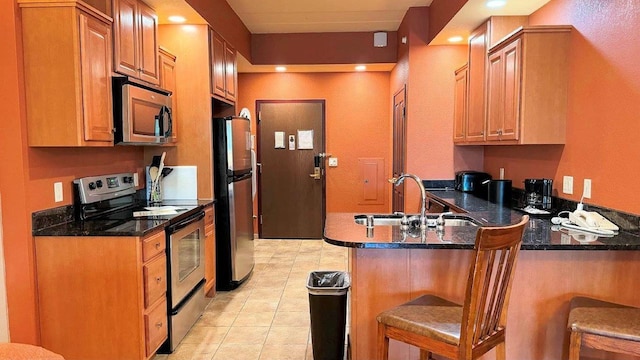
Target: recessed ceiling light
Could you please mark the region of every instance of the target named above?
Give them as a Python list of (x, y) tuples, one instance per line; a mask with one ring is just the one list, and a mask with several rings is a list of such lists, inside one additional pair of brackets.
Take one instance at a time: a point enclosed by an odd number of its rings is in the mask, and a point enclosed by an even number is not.
[(288, 69), (284, 66), (276, 66), (275, 69), (278, 72), (284, 72)]
[(168, 19), (170, 22), (177, 23), (184, 23), (186, 20), (186, 18), (182, 16), (174, 15), (170, 16), (169, 15)]
[(490, 0), (486, 2), (486, 7), (493, 8), (498, 8), (503, 6), (506, 5), (506, 0)]
[(366, 66), (364, 65), (357, 65), (356, 67), (355, 65), (355, 70), (358, 71), (364, 71), (366, 70)]
[(455, 43), (460, 42), (464, 39), (463, 38), (462, 36), (455, 36), (448, 38), (448, 42)]

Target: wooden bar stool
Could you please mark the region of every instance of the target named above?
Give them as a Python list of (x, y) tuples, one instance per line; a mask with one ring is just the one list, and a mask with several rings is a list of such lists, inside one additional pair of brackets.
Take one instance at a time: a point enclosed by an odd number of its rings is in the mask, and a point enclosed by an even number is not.
[(469, 360), (477, 358), (496, 346), (498, 360), (504, 360), (506, 355), (505, 344), (506, 321), (509, 296), (517, 255), (519, 251), (524, 230), (530, 218), (526, 214), (518, 224), (504, 227), (481, 227), (477, 232), (474, 250), (475, 261), (471, 264), (467, 283), (465, 300), (462, 306), (432, 295), (425, 295), (378, 315), (378, 359), (388, 360), (389, 338), (420, 347), (420, 360), (431, 359), (431, 354), (438, 354), (448, 358)]
[(576, 297), (571, 300), (568, 327), (571, 333), (570, 340), (569, 360), (579, 360), (581, 346), (617, 353), (640, 356), (640, 308), (632, 307), (585, 297)]
[(0, 343), (0, 359), (7, 360), (65, 360), (61, 355), (56, 354), (41, 347), (32, 345), (16, 343)]

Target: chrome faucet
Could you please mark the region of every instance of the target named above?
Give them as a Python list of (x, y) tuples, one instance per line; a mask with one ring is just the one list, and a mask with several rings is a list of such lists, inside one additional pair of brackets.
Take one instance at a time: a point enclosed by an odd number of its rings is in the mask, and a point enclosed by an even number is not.
[(421, 196), (421, 206), (420, 221), (420, 225), (421, 229), (427, 229), (426, 204), (426, 191), (423, 184), (421, 179), (417, 176), (412, 174), (402, 174), (397, 178), (392, 178), (388, 180), (396, 186), (399, 186), (403, 182), (405, 178), (410, 178), (414, 180), (418, 185), (420, 190)]

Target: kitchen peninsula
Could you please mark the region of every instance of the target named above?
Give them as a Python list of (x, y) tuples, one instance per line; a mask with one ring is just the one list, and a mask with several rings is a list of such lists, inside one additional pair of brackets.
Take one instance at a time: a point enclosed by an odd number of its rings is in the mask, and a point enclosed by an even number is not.
[[(640, 278), (640, 238), (635, 225), (635, 232), (622, 231), (614, 237), (590, 237), (578, 232), (556, 231), (548, 219), (531, 219), (524, 236), (510, 300), (507, 333), (507, 358), (522, 360), (554, 360), (566, 358), (568, 351), (568, 334), (566, 330), (569, 302), (573, 296), (583, 295), (640, 307), (640, 294), (636, 291)], [(388, 226), (375, 227), (367, 235), (367, 226), (355, 224), (353, 213), (329, 213), (325, 228), (325, 241), (335, 245), (349, 247), (349, 269), (352, 279), (350, 304), (351, 308), (350, 329), (352, 359), (375, 359), (377, 324), (375, 318), (378, 313), (426, 293), (434, 294), (462, 304), (476, 230), (473, 226), (445, 227), (444, 233), (429, 229), (423, 236), (408, 234)], [(428, 195), (469, 213), (463, 214), (483, 225), (510, 224), (520, 219), (521, 213), (457, 191), (432, 191)], [(390, 359), (418, 359), (418, 349), (392, 341), (390, 348)], [(603, 359), (603, 353), (584, 351), (593, 359)], [(491, 351), (482, 359), (493, 359), (494, 355)]]

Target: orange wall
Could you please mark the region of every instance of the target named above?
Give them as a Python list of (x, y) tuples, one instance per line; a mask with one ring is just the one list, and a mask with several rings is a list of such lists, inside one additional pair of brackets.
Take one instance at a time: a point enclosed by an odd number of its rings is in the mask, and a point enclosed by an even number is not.
[(640, 215), (640, 197), (636, 195), (639, 189), (638, 180), (640, 176), (640, 147), (637, 142), (640, 131), (640, 68), (637, 63), (640, 52), (640, 2), (619, 0), (603, 1), (553, 0), (530, 17), (531, 25), (550, 24), (572, 24), (575, 28), (572, 35), (569, 71), (569, 94), (567, 125), (567, 140), (564, 146), (487, 147), (485, 151), (485, 170), (497, 176), (499, 167), (505, 167), (506, 177), (514, 180), (514, 186), (523, 187), (522, 181), (526, 178), (549, 177), (554, 179), (554, 189), (562, 191), (562, 176), (574, 176), (574, 195), (557, 194), (564, 198), (579, 200), (582, 193), (584, 177), (592, 179), (592, 198), (586, 202)]
[[(380, 212), (389, 211), (390, 207), (388, 200), (382, 205), (358, 205), (358, 195), (363, 190), (358, 170), (358, 158), (385, 158), (385, 176), (390, 176), (391, 147), (390, 142), (390, 101), (388, 97), (389, 81), (389, 72), (364, 72), (362, 73), (295, 73), (239, 74), (239, 92), (238, 109), (246, 107), (255, 113), (256, 100), (285, 100), (326, 99), (325, 137), (326, 151), (339, 159), (339, 166), (334, 168), (327, 167), (326, 188), (326, 198), (327, 212)], [(388, 198), (389, 191), (387, 187), (385, 199)]]
[[(99, 149), (49, 148), (28, 148), (26, 138), (25, 102), (23, 97), (22, 54), (16, 5), (14, 1), (1, 1), (0, 6), (0, 48), (4, 49), (0, 60), (0, 100), (4, 118), (0, 124), (0, 161), (3, 165), (0, 171), (0, 191), (2, 195), (3, 230), (10, 332), (12, 342), (39, 344), (34, 267), (34, 248), (31, 233), (31, 212), (72, 203), (72, 180), (79, 177), (98, 174), (142, 170), (142, 148), (122, 147)], [(53, 184), (59, 181), (63, 183), (64, 199), (61, 203), (54, 203)]]
[[(391, 98), (405, 83), (407, 87), (406, 150), (406, 172), (415, 174), (424, 179), (453, 179), (455, 170), (482, 169), (483, 159), (483, 147), (454, 147), (452, 142), (453, 126), (453, 98), (455, 78), (454, 71), (467, 62), (467, 46), (427, 46), (427, 34), (429, 9), (424, 7), (417, 7), (409, 9), (398, 31), (398, 37), (407, 36), (408, 44), (399, 43), (399, 59), (391, 75)], [(405, 187), (405, 212), (417, 212), (420, 207), (419, 188), (410, 182)]]
[(387, 47), (373, 47), (373, 32), (343, 32), (341, 33), (306, 33), (284, 34), (252, 34), (252, 63), (256, 65), (270, 64), (274, 65), (297, 64), (341, 64), (374, 63), (392, 63), (396, 61), (397, 36), (396, 32), (387, 32)]
[(245, 25), (229, 5), (226, 0), (187, 0), (186, 2), (202, 16), (211, 26), (218, 33), (239, 52), (248, 60), (251, 61), (251, 34)]

